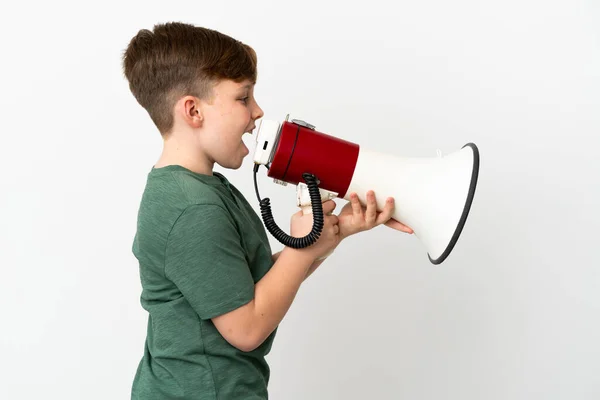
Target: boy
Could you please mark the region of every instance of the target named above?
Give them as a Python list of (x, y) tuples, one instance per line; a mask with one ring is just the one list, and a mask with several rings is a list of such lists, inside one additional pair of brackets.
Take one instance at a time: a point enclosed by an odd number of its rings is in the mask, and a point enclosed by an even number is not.
[[(140, 206), (133, 251), (139, 263), (142, 286), (141, 305), (150, 313), (144, 353), (133, 382), (132, 399), (268, 399), (269, 368), (265, 361), (278, 325), (288, 310), (301, 284), (322, 262), (316, 260), (336, 247), (343, 238), (383, 223), (408, 233), (410, 229), (390, 219), (394, 201), (388, 202), (383, 212), (377, 214), (372, 191), (365, 211), (355, 196), (339, 215), (327, 215), (321, 237), (313, 246), (299, 250), (288, 248), (273, 255), (261, 220), (239, 191), (223, 175), (212, 171), (215, 163), (227, 169), (238, 169), (249, 152), (242, 140), (244, 133), (251, 133), (263, 112), (252, 95), (257, 73), (257, 58), (253, 48), (216, 31), (179, 23), (155, 25), (153, 31), (141, 30), (130, 42), (123, 56), (124, 72), (133, 95), (147, 111), (163, 137), (163, 152), (149, 173)], [(312, 216), (299, 212), (292, 217), (290, 231), (293, 236), (304, 236), (312, 228)], [(322, 205), (326, 214), (334, 210), (335, 202), (329, 201)]]

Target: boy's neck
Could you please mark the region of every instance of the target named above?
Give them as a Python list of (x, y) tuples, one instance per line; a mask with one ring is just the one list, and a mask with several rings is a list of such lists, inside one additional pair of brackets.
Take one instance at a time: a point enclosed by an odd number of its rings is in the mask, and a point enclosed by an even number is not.
[(205, 155), (198, 149), (194, 146), (188, 143), (183, 143), (175, 138), (172, 137), (164, 140), (162, 154), (154, 166), (154, 168), (159, 168), (171, 165), (179, 165), (196, 173), (204, 175), (213, 175), (213, 171), (214, 163), (207, 159)]

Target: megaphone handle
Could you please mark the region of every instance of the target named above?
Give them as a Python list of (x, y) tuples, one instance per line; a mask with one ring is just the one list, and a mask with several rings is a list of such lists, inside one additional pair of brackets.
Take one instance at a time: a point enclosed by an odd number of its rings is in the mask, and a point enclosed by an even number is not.
[[(312, 206), (310, 205), (306, 206), (304, 206), (300, 207), (304, 215), (311, 214), (312, 214)], [(333, 250), (316, 259), (315, 261), (322, 261), (329, 257), (333, 252)]]
[[(297, 204), (301, 209), (304, 215), (312, 214), (312, 205), (307, 185), (303, 183), (299, 183), (297, 186)], [(323, 202), (337, 197), (337, 193), (336, 193), (319, 188), (322, 203)], [(330, 256), (333, 252), (333, 250), (315, 260), (320, 262)]]

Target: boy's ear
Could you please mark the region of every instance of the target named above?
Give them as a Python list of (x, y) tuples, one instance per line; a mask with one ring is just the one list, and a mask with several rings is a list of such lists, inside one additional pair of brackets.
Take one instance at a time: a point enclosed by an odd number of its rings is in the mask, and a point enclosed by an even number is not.
[(180, 112), (183, 114), (183, 119), (190, 127), (197, 128), (201, 127), (204, 119), (200, 105), (200, 100), (197, 98), (191, 96), (187, 96), (182, 99)]

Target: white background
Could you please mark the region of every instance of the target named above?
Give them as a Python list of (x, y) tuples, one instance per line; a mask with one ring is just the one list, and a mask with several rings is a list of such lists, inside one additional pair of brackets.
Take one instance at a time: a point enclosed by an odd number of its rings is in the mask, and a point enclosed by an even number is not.
[[(451, 257), (441, 266), (431, 266), (418, 239), (382, 227), (347, 240), (303, 287), (279, 331), (269, 361), (272, 368), (270, 391), (272, 399), (600, 399), (600, 140), (600, 4), (595, 0), (397, 1), (364, 2), (156, 2), (3, 2), (0, 8), (0, 111), (1, 117), (0, 174), (0, 399), (127, 399), (144, 344), (147, 316), (139, 304), (140, 286), (136, 260), (131, 253), (137, 210), (147, 173), (161, 151), (160, 135), (130, 93), (121, 70), (121, 55), (134, 33), (155, 23), (176, 20), (214, 28), (252, 45), (259, 55), (259, 81), (255, 92), (268, 118), (282, 120), (287, 113), (316, 125), (318, 129), (375, 150), (411, 157), (435, 157), (437, 148), (448, 154), (473, 141), (479, 146), (482, 162), (477, 193), (465, 230)], [(271, 197), (276, 218), (284, 228), (295, 209), (295, 188), (275, 185), (263, 174), (260, 181), (261, 195)], [(224, 171), (256, 207), (249, 157), (239, 171)]]

